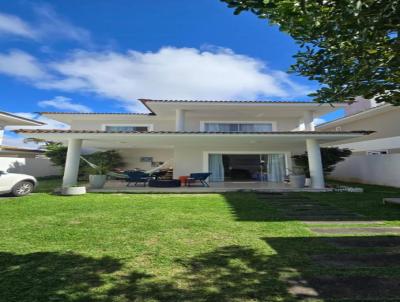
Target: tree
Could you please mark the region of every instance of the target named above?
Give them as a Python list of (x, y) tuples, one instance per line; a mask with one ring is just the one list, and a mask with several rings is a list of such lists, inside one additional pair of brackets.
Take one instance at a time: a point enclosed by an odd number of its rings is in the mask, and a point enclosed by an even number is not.
[[(323, 168), (324, 174), (327, 175), (334, 171), (336, 164), (344, 160), (352, 154), (352, 151), (348, 149), (342, 149), (335, 147), (329, 148), (321, 148), (321, 157)], [(308, 162), (308, 155), (306, 151), (304, 154), (296, 155), (292, 156), (294, 162), (297, 167), (301, 167), (304, 171), (307, 177), (310, 177), (310, 174)]]
[[(104, 174), (109, 171), (115, 168), (125, 166), (121, 156), (117, 151), (113, 150), (109, 150), (107, 151), (103, 151), (95, 152), (91, 154), (84, 155), (85, 159), (99, 167), (98, 169), (94, 169), (90, 167), (85, 161), (81, 160), (79, 165), (80, 175), (86, 175), (91, 173), (95, 173)], [(60, 143), (46, 142), (45, 145), (45, 154), (51, 161), (55, 165), (64, 168), (66, 159), (67, 151), (67, 147)]]
[(116, 168), (121, 168), (119, 167), (125, 166), (121, 156), (117, 151), (113, 150), (107, 150), (109, 151), (95, 152), (85, 156), (85, 160), (86, 159), (98, 167), (95, 169), (86, 165), (84, 166), (83, 171), (86, 174), (105, 174), (110, 171)]
[(400, 105), (400, 44), (399, 36), (400, 22), (400, 0), (275, 0), (222, 0), (230, 7), (235, 9), (235, 15), (245, 11), (249, 11), (279, 26), (281, 31), (289, 33), (299, 45), (301, 49), (294, 55), (296, 62), (289, 71), (300, 74), (320, 83), (320, 88), (314, 93), (310, 94), (317, 102), (325, 103), (353, 101), (358, 95), (368, 99), (374, 98), (378, 102), (386, 102), (396, 105)]
[(64, 168), (65, 166), (66, 157), (67, 153), (67, 147), (60, 143), (49, 142), (45, 142), (45, 156), (49, 158), (53, 165), (58, 166)]

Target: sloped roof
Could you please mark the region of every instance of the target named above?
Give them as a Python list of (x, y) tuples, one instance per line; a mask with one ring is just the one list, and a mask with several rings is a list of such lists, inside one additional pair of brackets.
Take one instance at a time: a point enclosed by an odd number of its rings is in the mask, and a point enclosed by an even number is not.
[(38, 121), (23, 117), (17, 115), (2, 111), (0, 111), (0, 124), (2, 124), (2, 120), (5, 125), (14, 126), (27, 126), (25, 125), (34, 126), (41, 126), (46, 124)]

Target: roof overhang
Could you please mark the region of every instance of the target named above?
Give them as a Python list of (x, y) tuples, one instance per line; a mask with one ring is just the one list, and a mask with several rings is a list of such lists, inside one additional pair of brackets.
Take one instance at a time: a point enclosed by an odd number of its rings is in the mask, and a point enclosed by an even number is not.
[(70, 139), (83, 139), (85, 147), (116, 149), (131, 148), (172, 148), (175, 146), (207, 146), (212, 149), (216, 146), (239, 146), (258, 145), (266, 147), (295, 148), (300, 144), (304, 145), (306, 139), (315, 139), (322, 144), (351, 139), (370, 134), (371, 132), (366, 131), (338, 132), (309, 132), (305, 131), (291, 132), (246, 133), (221, 133), (199, 132), (149, 132), (145, 133), (135, 132), (117, 132), (95, 131), (61, 130), (23, 130), (15, 131), (29, 138), (43, 139), (42, 140), (66, 143)]
[(386, 112), (397, 109), (393, 105), (389, 104), (386, 104), (375, 107), (347, 116), (342, 117), (332, 121), (321, 124), (316, 126), (317, 129), (322, 131), (325, 129), (327, 129), (345, 124), (356, 121), (371, 117)]
[(307, 101), (218, 101), (196, 100), (163, 100), (139, 99), (146, 108), (152, 113), (156, 115), (169, 116), (175, 116), (177, 109), (182, 109), (192, 114), (203, 115), (216, 115), (220, 116), (222, 112), (225, 115), (231, 112), (236, 112), (242, 116), (248, 114), (249, 116), (268, 117), (302, 117), (305, 111), (312, 111), (316, 117), (323, 115), (341, 108), (343, 108), (347, 105), (342, 103), (327, 104), (323, 104)]
[(106, 121), (111, 120), (111, 121), (121, 118), (119, 117), (127, 118), (131, 118), (136, 121), (147, 120), (155, 115), (151, 113), (90, 113), (68, 112), (38, 112), (42, 115), (48, 118), (62, 122), (70, 125), (74, 120), (95, 121), (101, 120)]
[(6, 112), (0, 111), (0, 125), (7, 126), (41, 126), (46, 124), (44, 123), (30, 119), (19, 116)]
[(0, 145), (0, 157), (11, 157), (15, 156), (22, 157), (34, 157), (38, 155), (41, 155), (45, 153), (45, 151), (40, 149), (33, 149), (17, 147)]

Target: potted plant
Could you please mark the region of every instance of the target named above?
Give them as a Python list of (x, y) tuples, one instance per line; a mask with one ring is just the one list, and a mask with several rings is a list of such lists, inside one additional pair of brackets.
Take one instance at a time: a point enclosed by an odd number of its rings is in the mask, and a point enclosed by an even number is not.
[(107, 179), (107, 175), (106, 174), (109, 170), (107, 165), (99, 165), (95, 168), (92, 168), (92, 172), (89, 176), (89, 183), (91, 188), (95, 189), (99, 189), (103, 187)]
[(293, 167), (289, 176), (290, 183), (292, 187), (297, 188), (304, 188), (305, 184), (306, 176), (303, 168), (301, 167)]
[(77, 186), (73, 186), (65, 187), (61, 188), (61, 195), (71, 196), (80, 195), (86, 194), (86, 188), (85, 186), (81, 186), (75, 185)]
[(86, 156), (88, 165), (86, 170), (89, 175), (89, 183), (91, 188), (95, 189), (99, 189), (103, 187), (107, 179), (107, 173), (111, 171), (117, 167), (123, 166), (123, 162), (121, 156), (117, 152), (113, 150), (101, 152), (96, 152)]

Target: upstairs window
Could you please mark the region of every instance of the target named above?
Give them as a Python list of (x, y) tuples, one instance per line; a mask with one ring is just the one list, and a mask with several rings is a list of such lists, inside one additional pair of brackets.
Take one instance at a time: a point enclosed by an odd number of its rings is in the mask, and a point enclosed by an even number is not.
[(110, 132), (146, 132), (150, 131), (150, 126), (146, 125), (106, 125), (105, 127), (105, 131)]
[(273, 130), (272, 123), (235, 123), (227, 122), (229, 123), (219, 122), (208, 122), (204, 123), (204, 131), (209, 132), (238, 132), (236, 133), (245, 132), (270, 132)]

